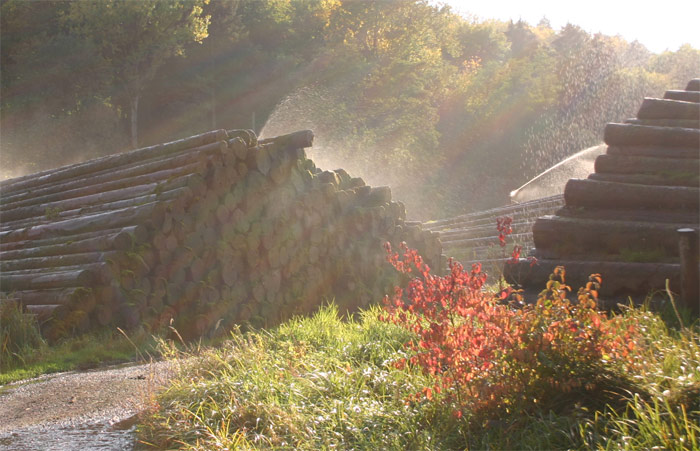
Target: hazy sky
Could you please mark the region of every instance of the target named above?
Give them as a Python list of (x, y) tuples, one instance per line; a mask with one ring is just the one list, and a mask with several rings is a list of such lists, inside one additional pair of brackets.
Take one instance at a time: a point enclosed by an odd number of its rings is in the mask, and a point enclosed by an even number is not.
[(676, 51), (683, 43), (690, 43), (695, 49), (700, 48), (700, 0), (666, 0), (662, 1), (650, 0), (581, 0), (575, 1), (557, 0), (437, 0), (436, 3), (447, 3), (457, 12), (471, 14), (480, 19), (523, 20), (534, 26), (545, 16), (556, 31), (569, 22), (591, 33), (601, 32), (607, 35), (620, 35), (630, 42), (637, 40), (654, 52), (669, 50)]

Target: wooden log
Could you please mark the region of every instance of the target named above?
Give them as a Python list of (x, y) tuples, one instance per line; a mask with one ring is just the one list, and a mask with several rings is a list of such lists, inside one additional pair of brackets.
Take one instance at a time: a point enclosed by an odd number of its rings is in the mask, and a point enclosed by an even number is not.
[(680, 270), (678, 264), (664, 263), (645, 263), (598, 261), (554, 260), (540, 259), (536, 265), (532, 265), (526, 259), (522, 259), (516, 264), (506, 264), (503, 268), (505, 279), (510, 283), (543, 290), (551, 274), (556, 266), (564, 266), (566, 270), (566, 282), (574, 292), (588, 282), (589, 274), (602, 274), (602, 284), (599, 293), (602, 298), (616, 298), (627, 303), (630, 295), (641, 303), (650, 291), (663, 290), (667, 279), (670, 283), (671, 290), (677, 292), (679, 288), (679, 278)]
[(700, 78), (694, 78), (689, 81), (686, 87), (686, 91), (700, 91)]
[(606, 153), (609, 155), (622, 156), (628, 156), (651, 157), (657, 158), (696, 159), (700, 158), (700, 150), (697, 148), (693, 148), (654, 146), (609, 146)]
[(229, 152), (235, 156), (237, 160), (242, 161), (246, 160), (248, 146), (242, 138), (238, 137), (234, 137), (233, 139), (228, 140), (227, 144), (229, 148)]
[(700, 92), (694, 91), (673, 90), (669, 90), (665, 92), (664, 97), (666, 99), (682, 101), (687, 102), (691, 102), (700, 103)]
[(696, 148), (700, 147), (700, 130), (694, 129), (662, 127), (656, 127), (614, 123), (610, 123), (605, 126), (604, 139), (605, 143), (611, 146), (615, 145), (620, 146), (658, 146), (679, 147)]
[[(35, 247), (2, 252), (0, 255), (3, 261), (13, 261), (37, 258), (57, 257), (62, 255), (81, 254), (94, 252), (125, 251), (130, 250), (133, 242), (131, 235), (126, 232), (118, 232), (100, 237), (90, 238), (74, 242), (66, 241), (39, 247)], [(50, 266), (50, 259), (46, 264)], [(66, 257), (69, 260), (75, 257)]]
[(700, 206), (698, 200), (700, 194), (698, 189), (689, 187), (668, 186), (635, 185), (591, 180), (572, 179), (567, 182), (564, 194), (567, 206), (621, 209), (643, 209), (672, 210), (677, 209), (697, 212)]
[(676, 175), (686, 177), (700, 174), (700, 161), (695, 167), (689, 166), (689, 159), (660, 158), (635, 156), (633, 157), (610, 155), (603, 154), (598, 156), (594, 162), (595, 173), (633, 174), (653, 174), (665, 176), (670, 180), (674, 179)]
[(165, 212), (169, 205), (169, 202), (152, 202), (148, 204), (84, 216), (31, 227), (25, 229), (0, 232), (0, 240), (5, 242), (14, 241), (20, 241), (28, 239), (40, 239), (61, 236), (68, 236), (90, 231), (111, 229), (138, 224), (144, 224), (157, 228), (161, 227)]
[(0, 291), (6, 292), (42, 289), (92, 286), (98, 279), (98, 275), (92, 271), (83, 269), (63, 272), (48, 272), (41, 274), (29, 274), (12, 276), (5, 273), (0, 273)]
[(692, 128), (696, 129), (700, 128), (700, 121), (696, 120), (682, 119), (643, 119), (631, 118), (625, 120), (624, 123), (628, 124), (650, 126), (665, 127), (669, 127)]
[(67, 315), (68, 309), (63, 305), (57, 304), (59, 305), (27, 305), (26, 308), (27, 312), (35, 316), (38, 322), (41, 324), (53, 319), (59, 320)]
[[(76, 242), (94, 238), (103, 238), (109, 236), (115, 236), (113, 245), (111, 242), (109, 249), (125, 250), (129, 249), (134, 245), (141, 244), (145, 242), (149, 235), (147, 227), (140, 225), (134, 225), (120, 228), (89, 232), (73, 235), (44, 239), (7, 242), (0, 243), (0, 252), (3, 252), (20, 249), (26, 249), (49, 246), (58, 244), (69, 245)], [(101, 250), (99, 244), (93, 242), (86, 246), (85, 252), (89, 252), (92, 250)], [(116, 235), (121, 235), (117, 238), (116, 239)], [(5, 254), (1, 255), (5, 258)]]
[(93, 309), (96, 304), (96, 300), (95, 295), (92, 290), (83, 288), (60, 288), (56, 289), (34, 290), (16, 291), (12, 293), (13, 297), (23, 305), (64, 305), (73, 308), (80, 308), (89, 311)]
[(249, 170), (257, 170), (263, 175), (267, 175), (271, 167), (271, 162), (268, 148), (270, 146), (257, 146), (249, 149), (245, 160)]
[(700, 121), (700, 109), (697, 103), (665, 99), (649, 98), (645, 98), (637, 114), (637, 119), (679, 119)]
[(169, 184), (171, 180), (194, 174), (201, 174), (206, 170), (203, 164), (196, 163), (188, 165), (123, 179), (116, 179), (90, 185), (86, 185), (79, 180), (66, 186), (58, 185), (49, 187), (41, 193), (37, 193), (36, 196), (10, 202), (12, 199), (7, 199), (8, 203), (0, 204), (0, 211), (4, 212), (21, 207), (35, 206), (78, 197), (83, 197), (115, 190), (119, 190), (133, 186), (154, 184), (154, 194), (162, 192), (157, 183)]
[(390, 187), (386, 186), (381, 186), (379, 187), (373, 187), (368, 194), (366, 201), (367, 202), (367, 206), (371, 207), (383, 205), (387, 204), (391, 202), (391, 191)]
[(141, 314), (138, 308), (135, 306), (126, 303), (120, 305), (115, 309), (117, 314), (117, 323), (121, 325), (127, 329), (133, 329), (140, 324), (141, 320)]
[(610, 174), (592, 173), (587, 178), (594, 180), (611, 182), (633, 184), (654, 185), (677, 186), (700, 187), (700, 175), (696, 174), (675, 174), (671, 177), (667, 176), (648, 174)]
[[(169, 201), (173, 206), (184, 205), (190, 202), (193, 197), (193, 193), (189, 187), (182, 187), (176, 189), (157, 194), (151, 194), (113, 202), (108, 202), (97, 204), (93, 203), (82, 206), (78, 206), (72, 210), (62, 211), (52, 203), (42, 205), (35, 207), (26, 207), (3, 213), (2, 217), (3, 221), (8, 220), (2, 224), (4, 229), (15, 229), (45, 223), (74, 218), (90, 214), (102, 213), (111, 210), (116, 210), (143, 205), (147, 203)], [(47, 216), (45, 212), (50, 212), (55, 209), (51, 216)], [(12, 220), (5, 218), (12, 216)]]
[(677, 225), (672, 224), (622, 221), (574, 219), (553, 216), (545, 216), (538, 219), (533, 228), (533, 239), (539, 256), (546, 258), (566, 258), (577, 257), (590, 260), (592, 255), (617, 255), (621, 258), (652, 258), (659, 261), (665, 258), (678, 259), (678, 243), (676, 233)]
[(112, 324), (114, 316), (113, 315), (114, 309), (113, 305), (109, 304), (101, 304), (97, 306), (93, 315), (99, 326), (107, 326)]
[(614, 208), (579, 207), (579, 206), (564, 207), (556, 212), (557, 216), (588, 219), (614, 220), (635, 221), (667, 223), (680, 224), (695, 224), (700, 223), (700, 211), (672, 209), (651, 209), (629, 208), (622, 206)]
[(680, 264), (681, 274), (680, 278), (681, 290), (681, 304), (690, 310), (692, 315), (696, 317), (700, 316), (700, 273), (698, 264), (700, 251), (697, 228), (681, 228), (677, 230), (678, 238), (678, 245), (680, 257)]
[(92, 252), (41, 257), (27, 258), (12, 260), (8, 260), (3, 257), (0, 261), (0, 271), (9, 272), (21, 270), (42, 268), (45, 269), (49, 268), (54, 269), (60, 267), (81, 265), (102, 262), (112, 262), (116, 265), (121, 266), (127, 265), (130, 259), (124, 251), (106, 251), (104, 252)]
[[(196, 168), (205, 166), (210, 159), (223, 152), (226, 146), (222, 143), (213, 143), (202, 148), (189, 151), (175, 157), (139, 165), (107, 170), (74, 179), (65, 180), (61, 183), (35, 188), (29, 192), (25, 191), (4, 198), (1, 205), (5, 210), (7, 205), (15, 205), (22, 200), (41, 199), (56, 193), (62, 193), (65, 197), (60, 200), (70, 197), (75, 189), (77, 193), (86, 192), (102, 194), (104, 186), (114, 186), (121, 187), (117, 193), (106, 193), (102, 196), (112, 196), (114, 201), (136, 196), (132, 195), (121, 197), (117, 196), (122, 193), (127, 194), (139, 188), (143, 191), (143, 185), (151, 183), (150, 174), (168, 174), (171, 170), (179, 168), (195, 168), (184, 172), (197, 172)], [(167, 186), (156, 185), (150, 193), (157, 193), (168, 190)], [(115, 181), (119, 182), (126, 179), (137, 180), (125, 186), (111, 183)], [(164, 181), (154, 181), (162, 184)], [(82, 203), (87, 204), (87, 198)], [(68, 209), (73, 207), (64, 207), (60, 208)], [(174, 178), (170, 176), (168, 180)]]
[(259, 141), (260, 144), (274, 143), (277, 148), (282, 149), (291, 149), (312, 147), (313, 143), (314, 135), (313, 131), (309, 130), (302, 130), (299, 131), (269, 139)]
[[(436, 232), (442, 242), (446, 242), (458, 239), (476, 238), (485, 237), (493, 237), (497, 239), (498, 232), (495, 224), (489, 225), (478, 225), (471, 227), (467, 227), (456, 229), (451, 229), (440, 232)], [(522, 221), (511, 223), (512, 234), (519, 234), (531, 232), (535, 219)]]
[(175, 152), (196, 147), (228, 139), (225, 130), (216, 130), (176, 141), (156, 145), (118, 154), (95, 159), (82, 163), (75, 164), (28, 175), (0, 182), (0, 186), (5, 194), (46, 184), (54, 184), (58, 181), (81, 176), (103, 170), (111, 170), (121, 165), (155, 158)]
[(228, 130), (227, 133), (229, 138), (238, 138), (242, 139), (245, 143), (247, 147), (253, 147), (258, 144), (258, 140), (256, 135), (254, 131), (252, 130), (236, 129)]

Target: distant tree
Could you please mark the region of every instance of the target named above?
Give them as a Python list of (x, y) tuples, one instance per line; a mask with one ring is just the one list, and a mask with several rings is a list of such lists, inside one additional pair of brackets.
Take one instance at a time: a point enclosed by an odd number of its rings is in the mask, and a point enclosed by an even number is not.
[(539, 44), (537, 37), (528, 24), (520, 20), (516, 23), (510, 23), (505, 34), (508, 39), (511, 43), (511, 50), (514, 58), (519, 58), (531, 55), (538, 48)]
[(665, 75), (669, 78), (671, 89), (684, 89), (689, 80), (697, 77), (700, 72), (700, 49), (694, 49), (690, 44), (684, 44), (676, 52), (666, 51), (658, 55), (654, 55), (650, 60), (649, 66), (652, 71)]
[(91, 42), (97, 50), (122, 98), (127, 98), (132, 147), (138, 147), (138, 117), (139, 101), (148, 82), (152, 80), (158, 68), (170, 57), (183, 54), (185, 43), (200, 42), (207, 37), (209, 17), (203, 14), (203, 7), (209, 0), (100, 0), (101, 1), (72, 1), (65, 19), (72, 33)]

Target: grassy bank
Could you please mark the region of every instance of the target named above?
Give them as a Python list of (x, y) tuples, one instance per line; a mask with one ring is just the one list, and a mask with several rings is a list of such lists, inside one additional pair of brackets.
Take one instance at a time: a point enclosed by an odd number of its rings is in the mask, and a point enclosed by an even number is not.
[(145, 446), (193, 449), (541, 449), (647, 449), (657, 446), (667, 449), (697, 449), (700, 444), (700, 328), (669, 329), (659, 316), (642, 308), (630, 308), (621, 315), (643, 330), (643, 339), (630, 358), (639, 362), (634, 373), (624, 373), (616, 363), (601, 361), (598, 369), (606, 374), (609, 391), (624, 395), (613, 407), (607, 406), (613, 398), (598, 385), (594, 388), (563, 389), (550, 393), (555, 402), (526, 400), (517, 411), (476, 416), (467, 411), (460, 419), (441, 396), (416, 396), (432, 385), (431, 376), (412, 364), (399, 369), (395, 363), (408, 355), (403, 345), (414, 336), (404, 328), (379, 320), (382, 310), (376, 307), (348, 321), (340, 319), (334, 307), (323, 308), (311, 318), (296, 318), (271, 331), (237, 332), (221, 346), (198, 354), (172, 353), (181, 364), (180, 374), (158, 399), (159, 408), (144, 420), (139, 432)]
[(128, 337), (117, 330), (95, 332), (77, 337), (66, 338), (57, 343), (48, 344), (40, 335), (39, 326), (33, 316), (22, 313), (16, 305), (8, 303), (0, 306), (0, 385), (34, 377), (44, 374), (66, 371), (94, 368), (101, 365), (128, 362), (150, 357), (157, 353), (157, 338), (144, 330), (131, 331)]

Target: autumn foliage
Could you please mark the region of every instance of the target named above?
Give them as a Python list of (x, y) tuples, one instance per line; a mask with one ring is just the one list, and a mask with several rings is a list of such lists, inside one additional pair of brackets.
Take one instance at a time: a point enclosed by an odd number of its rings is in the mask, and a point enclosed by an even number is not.
[(629, 353), (633, 351), (640, 338), (634, 327), (629, 327), (617, 317), (610, 317), (596, 309), (597, 294), (601, 281), (600, 275), (592, 275), (588, 284), (580, 289), (576, 301), (566, 299), (570, 289), (565, 283), (565, 270), (561, 267), (556, 269), (536, 303), (530, 304), (514, 301), (507, 302), (483, 289), (487, 278), (478, 263), (467, 272), (459, 262), (449, 261), (449, 274), (442, 277), (433, 275), (416, 251), (402, 245), (402, 255), (393, 252), (387, 244), (388, 261), (400, 272), (411, 278), (406, 288), (395, 288), (394, 294), (385, 298), (386, 312), (382, 319), (415, 332), (415, 338), (407, 344), (410, 357), (396, 362), (397, 366), (411, 365), (420, 367), (434, 377), (434, 384), (416, 395), (416, 399), (436, 400), (451, 406), (459, 418), (465, 413), (490, 415), (518, 411), (536, 404), (554, 391), (565, 393), (575, 390), (592, 390), (596, 388), (596, 367), (604, 362), (619, 362), (624, 365), (630, 365)]

